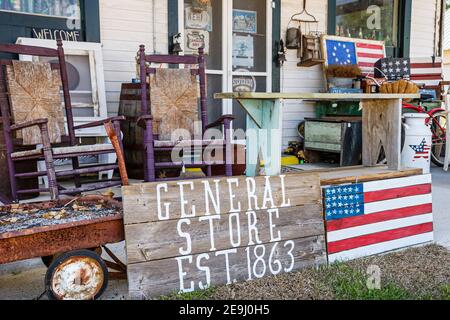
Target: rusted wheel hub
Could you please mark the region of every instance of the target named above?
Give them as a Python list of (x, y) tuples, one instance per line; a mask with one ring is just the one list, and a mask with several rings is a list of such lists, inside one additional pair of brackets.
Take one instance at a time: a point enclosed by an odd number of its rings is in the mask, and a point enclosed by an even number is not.
[(55, 259), (48, 270), (46, 278), (46, 285), (49, 295), (52, 299), (63, 300), (90, 300), (97, 299), (103, 292), (107, 284), (107, 269), (103, 261), (96, 253), (86, 250), (64, 254)]

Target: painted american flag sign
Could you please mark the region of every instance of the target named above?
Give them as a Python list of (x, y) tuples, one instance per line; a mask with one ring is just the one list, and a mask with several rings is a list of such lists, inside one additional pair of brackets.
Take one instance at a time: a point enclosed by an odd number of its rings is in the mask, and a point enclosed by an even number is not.
[(433, 241), (433, 226), (431, 180), (431, 175), (423, 175), (403, 178), (378, 181), (356, 184), (326, 187), (323, 191), (326, 221), (328, 252), (329, 262), (349, 260), (381, 253), (410, 246)]
[(324, 38), (327, 56), (327, 65), (342, 64), (342, 65), (351, 64), (357, 64), (361, 69), (363, 75), (373, 76), (376, 62), (386, 56), (384, 43), (381, 41), (376, 41), (361, 39), (330, 36)]

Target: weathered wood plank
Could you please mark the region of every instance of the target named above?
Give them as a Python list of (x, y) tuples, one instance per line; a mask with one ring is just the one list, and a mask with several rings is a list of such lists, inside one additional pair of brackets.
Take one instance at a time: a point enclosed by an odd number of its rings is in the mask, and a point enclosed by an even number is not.
[(401, 166), (401, 100), (380, 101), (374, 100), (362, 101), (363, 113), (363, 166), (373, 166), (378, 164), (381, 148), (383, 147), (386, 157), (387, 163), (389, 168), (395, 170), (400, 170)]
[[(206, 220), (199, 218), (178, 223), (182, 220), (173, 220), (149, 223), (129, 225), (125, 227), (126, 233), (134, 236), (127, 239), (127, 259), (129, 264), (175, 257), (181, 255), (183, 251), (190, 247), (190, 254), (198, 254), (211, 251), (222, 250), (235, 246), (244, 247), (259, 239), (261, 243), (265, 244), (282, 235), (283, 239), (287, 240), (320, 235), (324, 233), (322, 206), (318, 203), (303, 206), (284, 208), (268, 212), (267, 210), (258, 211), (253, 214), (240, 213), (211, 216)], [(196, 241), (187, 241), (186, 237), (177, 236), (180, 232), (187, 234)], [(253, 225), (257, 228), (252, 230)]]
[(321, 184), (322, 186), (343, 184), (365, 182), (382, 180), (398, 178), (408, 177), (422, 174), (422, 169), (417, 169), (393, 170), (389, 170), (381, 168), (376, 167), (362, 168), (357, 169), (357, 168), (350, 170), (332, 170), (328, 172), (320, 172)]
[[(250, 280), (278, 274), (282, 272), (290, 272), (303, 268), (323, 264), (327, 262), (324, 235), (306, 238), (272, 243), (267, 245), (253, 246), (245, 248), (236, 248), (229, 251), (221, 251), (199, 255), (160, 260), (130, 265), (128, 267), (128, 276), (130, 295), (134, 298), (146, 299), (176, 292), (182, 291), (186, 292), (194, 290), (202, 289), (209, 285), (231, 284), (231, 283)], [(261, 259), (255, 258), (255, 249), (257, 254)]]
[[(158, 217), (158, 207), (161, 215), (165, 215), (167, 207), (169, 214), (168, 220), (179, 219), (183, 217), (183, 210), (186, 215), (192, 215), (192, 206), (195, 206), (195, 216), (232, 212), (244, 212), (255, 209), (255, 198), (259, 210), (274, 207), (285, 207), (288, 202), (290, 206), (313, 204), (319, 203), (321, 196), (320, 184), (318, 174), (297, 174), (275, 177), (261, 177), (251, 178), (239, 177), (224, 179), (206, 179), (191, 181), (181, 181), (175, 182), (138, 184), (121, 188), (124, 200), (125, 225), (140, 223), (151, 222), (162, 220)], [(211, 192), (205, 197), (206, 190), (205, 185), (209, 186)], [(218, 203), (218, 212), (214, 207), (214, 202)], [(161, 198), (158, 204), (158, 192)], [(182, 189), (183, 197), (179, 196)], [(273, 206), (270, 200), (273, 199)]]

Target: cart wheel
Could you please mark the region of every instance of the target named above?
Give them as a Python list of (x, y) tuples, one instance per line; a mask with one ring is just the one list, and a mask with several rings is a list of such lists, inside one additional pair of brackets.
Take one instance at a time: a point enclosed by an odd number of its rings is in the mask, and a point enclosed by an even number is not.
[(62, 254), (54, 258), (47, 271), (45, 279), (45, 285), (49, 299), (54, 300), (94, 300), (99, 298), (103, 293), (107, 287), (108, 283), (108, 271), (105, 262), (95, 252), (88, 250), (79, 250)]
[[(48, 268), (49, 268), (51, 264), (55, 259), (56, 257), (60, 255), (61, 254), (57, 254), (53, 255), (40, 257), (44, 265)], [(89, 249), (89, 250), (94, 252), (99, 256), (103, 255), (102, 254), (102, 249), (101, 247), (97, 247), (95, 248)]]

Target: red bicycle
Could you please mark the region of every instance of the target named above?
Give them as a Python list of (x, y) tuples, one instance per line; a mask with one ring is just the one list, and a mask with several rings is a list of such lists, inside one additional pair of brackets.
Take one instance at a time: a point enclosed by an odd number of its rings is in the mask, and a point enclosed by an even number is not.
[(418, 105), (415, 105), (407, 103), (403, 103), (403, 109), (404, 113), (426, 113), (429, 117), (426, 123), (429, 125), (432, 132), (432, 142), (431, 159), (434, 164), (443, 168), (444, 162), (446, 146), (446, 138), (447, 118), (447, 114), (445, 108), (435, 108), (429, 111), (424, 107), (423, 107), (422, 103), (427, 102), (421, 100)]

